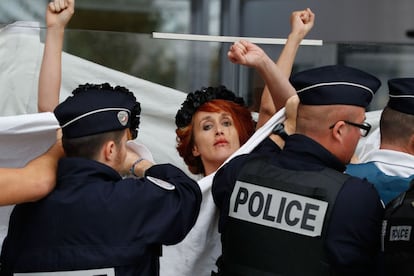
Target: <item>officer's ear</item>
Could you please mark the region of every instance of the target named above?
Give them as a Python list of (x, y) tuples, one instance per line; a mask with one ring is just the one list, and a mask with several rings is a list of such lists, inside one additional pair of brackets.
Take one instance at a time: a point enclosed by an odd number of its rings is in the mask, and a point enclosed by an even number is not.
[(105, 162), (110, 162), (116, 159), (117, 155), (117, 148), (116, 143), (112, 140), (107, 140), (109, 141), (105, 142), (103, 146), (101, 151), (102, 153), (102, 157)]
[(345, 122), (343, 121), (337, 121), (335, 124), (330, 127), (331, 131), (331, 134), (334, 140), (342, 141), (343, 139), (343, 134), (346, 130), (345, 126)]

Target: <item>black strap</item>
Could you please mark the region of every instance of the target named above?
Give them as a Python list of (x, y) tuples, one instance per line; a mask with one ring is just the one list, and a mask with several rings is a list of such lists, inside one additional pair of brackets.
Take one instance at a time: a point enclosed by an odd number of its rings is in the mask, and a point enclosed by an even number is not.
[(284, 124), (283, 123), (280, 123), (276, 124), (272, 131), (272, 133), (277, 135), (281, 137), (284, 141), (289, 136), (286, 132), (284, 128)]

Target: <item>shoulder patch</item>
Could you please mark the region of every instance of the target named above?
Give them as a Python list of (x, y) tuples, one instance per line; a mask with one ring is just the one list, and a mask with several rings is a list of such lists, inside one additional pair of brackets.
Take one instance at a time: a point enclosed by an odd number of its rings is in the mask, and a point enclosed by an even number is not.
[(148, 176), (145, 177), (154, 184), (166, 190), (174, 190), (175, 188), (176, 187), (172, 184), (168, 182), (154, 177)]

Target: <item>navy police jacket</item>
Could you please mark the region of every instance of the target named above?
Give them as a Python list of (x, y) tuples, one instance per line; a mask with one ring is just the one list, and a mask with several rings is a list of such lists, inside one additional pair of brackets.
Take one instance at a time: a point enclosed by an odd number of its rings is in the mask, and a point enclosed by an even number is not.
[[(380, 248), (381, 225), (384, 210), (377, 192), (371, 183), (356, 177), (349, 177), (343, 184), (336, 198), (328, 224), (326, 233), (323, 237), (325, 251), (330, 266), (336, 275), (375, 275), (378, 267), (378, 259)], [(279, 153), (275, 153), (269, 160), (273, 165), (286, 169), (300, 171), (321, 171), (325, 168), (330, 168), (341, 173), (345, 170), (345, 166), (334, 156), (319, 144), (306, 136), (296, 134), (288, 137), (284, 149)], [(249, 155), (245, 155), (234, 159), (217, 172), (213, 181), (212, 191), (214, 200), (220, 210), (219, 233), (225, 232), (228, 219), (230, 199), (241, 168), (248, 159), (264, 153), (259, 151)], [(301, 266), (301, 260), (292, 257), (291, 266)], [(244, 250), (243, 244), (238, 244), (240, 250)], [(222, 260), (218, 260), (219, 267)], [(274, 263), (278, 260), (273, 258)], [(279, 248), (283, 252), (284, 248)]]
[(122, 178), (115, 170), (101, 163), (81, 158), (63, 158), (59, 164), (57, 185), (54, 191), (45, 198), (37, 202), (17, 205), (11, 215), (8, 234), (4, 242), (1, 255), (1, 275), (10, 275), (14, 272), (80, 271), (84, 270), (108, 268), (114, 271), (115, 275), (159, 275), (159, 259), (161, 245), (171, 245), (182, 241), (196, 221), (201, 203), (201, 193), (198, 184), (177, 168), (169, 164), (155, 165), (147, 170), (144, 178)]

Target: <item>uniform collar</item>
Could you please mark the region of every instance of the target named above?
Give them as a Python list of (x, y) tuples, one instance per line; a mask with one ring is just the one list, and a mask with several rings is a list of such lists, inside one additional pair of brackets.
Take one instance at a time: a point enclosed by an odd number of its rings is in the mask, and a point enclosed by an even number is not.
[(328, 167), (341, 172), (344, 172), (346, 168), (344, 164), (342, 164), (338, 158), (337, 158), (325, 148), (320, 144), (314, 140), (304, 135), (298, 134), (293, 134), (288, 137), (284, 148), (282, 151), (282, 153), (292, 158), (296, 158), (302, 162), (318, 165), (322, 167)]
[(60, 160), (59, 163), (57, 175), (59, 180), (62, 177), (69, 177), (73, 176), (81, 178), (95, 178), (99, 180), (110, 181), (118, 181), (122, 179), (119, 173), (112, 168), (100, 162), (93, 160), (84, 158), (74, 157), (65, 157)]

